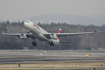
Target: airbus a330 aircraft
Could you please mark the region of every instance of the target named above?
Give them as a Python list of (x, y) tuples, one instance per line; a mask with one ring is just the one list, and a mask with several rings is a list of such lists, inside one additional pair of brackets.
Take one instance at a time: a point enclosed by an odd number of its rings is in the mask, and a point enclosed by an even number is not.
[(87, 32), (73, 33), (61, 33), (61, 31), (60, 27), (57, 33), (49, 33), (43, 29), (33, 22), (29, 20), (28, 20), (24, 22), (24, 26), (31, 32), (23, 33), (3, 33), (5, 32), (1, 33), (5, 35), (16, 36), (22, 39), (32, 38), (34, 40), (32, 42), (33, 46), (37, 46), (35, 39), (37, 39), (41, 41), (43, 41), (49, 44), (51, 45), (49, 46), (53, 46), (60, 43), (70, 43), (68, 42), (61, 42), (59, 41), (60, 37), (67, 37), (71, 36), (80, 35), (94, 33), (96, 32), (96, 30), (92, 32)]

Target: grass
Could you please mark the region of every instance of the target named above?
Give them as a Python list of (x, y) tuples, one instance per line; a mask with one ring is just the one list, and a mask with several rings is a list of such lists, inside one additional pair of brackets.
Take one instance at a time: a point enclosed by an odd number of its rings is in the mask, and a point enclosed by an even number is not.
[[(84, 70), (92, 70), (89, 68), (100, 67), (105, 67), (105, 61), (101, 62), (50, 62), (46, 63), (48, 62), (44, 63), (39, 63), (41, 62), (30, 64), (20, 64), (20, 68), (18, 65), (19, 64), (0, 64), (0, 70), (47, 70), (45, 69), (50, 70), (82, 70), (83, 69)], [(79, 68), (83, 68), (81, 69)]]

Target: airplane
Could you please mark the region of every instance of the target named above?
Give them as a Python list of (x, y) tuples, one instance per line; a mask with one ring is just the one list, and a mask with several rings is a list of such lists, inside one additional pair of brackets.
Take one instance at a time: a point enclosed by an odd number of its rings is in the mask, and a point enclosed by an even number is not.
[(26, 20), (24, 23), (24, 27), (25, 27), (30, 31), (26, 33), (10, 33), (2, 32), (2, 34), (6, 35), (15, 36), (20, 37), (18, 38), (25, 39), (31, 38), (34, 40), (32, 42), (33, 46), (37, 46), (37, 44), (35, 40), (37, 39), (41, 41), (43, 41), (49, 44), (51, 45), (49, 46), (59, 45), (61, 43), (72, 43), (70, 42), (62, 42), (58, 41), (60, 40), (60, 37), (66, 37), (80, 35), (89, 34), (97, 32), (95, 31), (97, 30), (90, 32), (86, 32), (72, 33), (61, 33), (61, 29), (60, 27), (57, 33), (49, 33), (33, 22), (29, 20)]

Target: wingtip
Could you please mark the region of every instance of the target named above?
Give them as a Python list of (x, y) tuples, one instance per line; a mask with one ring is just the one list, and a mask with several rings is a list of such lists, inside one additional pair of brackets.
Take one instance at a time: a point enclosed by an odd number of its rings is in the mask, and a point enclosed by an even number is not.
[(5, 31), (2, 31), (2, 35), (4, 32)]
[(94, 33), (98, 32), (96, 31), (95, 29)]

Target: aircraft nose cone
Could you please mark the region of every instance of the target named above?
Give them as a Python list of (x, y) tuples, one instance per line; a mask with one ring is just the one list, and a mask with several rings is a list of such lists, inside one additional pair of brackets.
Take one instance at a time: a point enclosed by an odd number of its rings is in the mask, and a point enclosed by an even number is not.
[(26, 22), (24, 22), (24, 27), (26, 24)]
[(27, 22), (24, 22), (24, 27), (27, 27)]
[(31, 21), (28, 20), (24, 22), (24, 27), (29, 28)]

